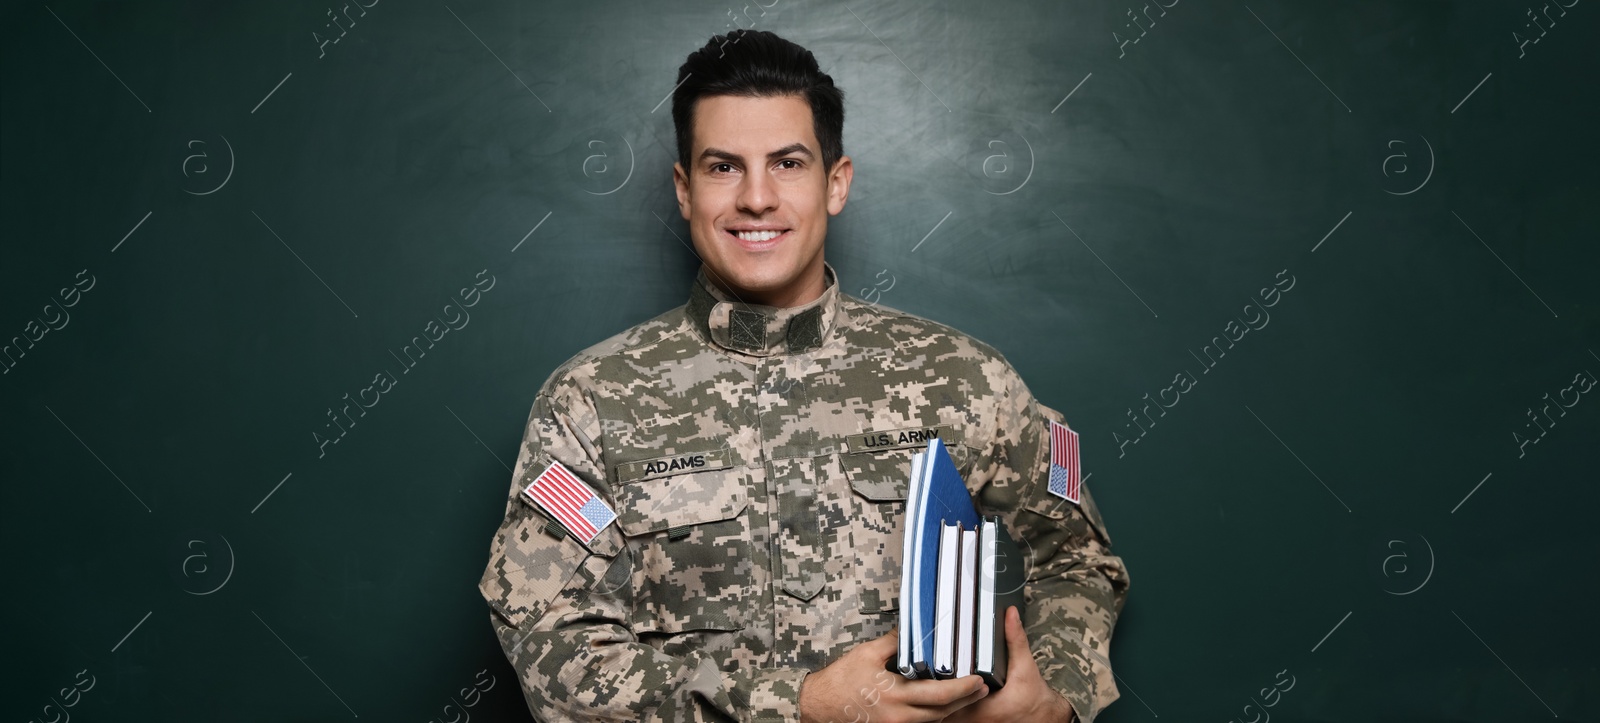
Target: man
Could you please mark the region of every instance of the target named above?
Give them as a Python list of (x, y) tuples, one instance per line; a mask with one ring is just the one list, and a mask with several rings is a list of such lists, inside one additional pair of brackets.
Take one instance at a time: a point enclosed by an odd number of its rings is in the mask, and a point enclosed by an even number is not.
[[(811, 53), (768, 32), (735, 32), (688, 56), (672, 104), (679, 151), (673, 182), (702, 267), (685, 304), (577, 354), (550, 375), (533, 404), (506, 509), (480, 588), (492, 608), (491, 621), (534, 715), (548, 720), (935, 721), (1089, 721), (1118, 695), (1106, 656), (1129, 580), (1087, 491), (1076, 505), (1046, 491), (1051, 423), (1062, 415), (1038, 402), (997, 350), (943, 325), (845, 295), (822, 253), (828, 218), (845, 206), (854, 167), (842, 153), (843, 98)], [(911, 455), (934, 434), (947, 444), (982, 514), (998, 514), (1029, 555), (1025, 617), (1008, 609), (1009, 680), (991, 695), (976, 675), (950, 680), (907, 680), (885, 669), (895, 650), (901, 537)]]

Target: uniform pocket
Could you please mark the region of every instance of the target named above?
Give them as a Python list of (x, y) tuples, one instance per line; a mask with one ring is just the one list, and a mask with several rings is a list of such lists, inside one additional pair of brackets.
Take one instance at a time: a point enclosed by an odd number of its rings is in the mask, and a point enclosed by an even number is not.
[(582, 563), (590, 553), (580, 542), (557, 529), (554, 534), (546, 531), (547, 519), (526, 509), (521, 501), (511, 501), (512, 510), (503, 521), (492, 542), (490, 560), (480, 580), (479, 589), (492, 610), (513, 627), (519, 627), (526, 621), (538, 619), (557, 595), (565, 589)]
[(752, 579), (746, 489), (748, 475), (741, 466), (710, 471), (692, 472), (617, 483), (618, 523), (625, 540), (633, 582), (632, 623), (635, 633), (676, 633), (697, 630), (741, 630)]
[[(1081, 489), (1080, 503), (1076, 505), (1065, 499), (1046, 492), (1046, 482), (1041, 480), (1020, 508), (1053, 520), (1067, 527), (1072, 537), (1077, 540), (1085, 541), (1096, 539), (1105, 546), (1111, 546), (1111, 539), (1097, 506), (1086, 487)], [(1075, 505), (1081, 513), (1067, 519)]]
[[(898, 610), (903, 548), (903, 535), (912, 456), (921, 448), (901, 448), (878, 451), (874, 450), (840, 454), (840, 460), (853, 492), (855, 511), (851, 528), (852, 544), (855, 554), (855, 580), (862, 613), (890, 612)], [(964, 476), (969, 471), (973, 453), (963, 444), (947, 445), (953, 461)]]

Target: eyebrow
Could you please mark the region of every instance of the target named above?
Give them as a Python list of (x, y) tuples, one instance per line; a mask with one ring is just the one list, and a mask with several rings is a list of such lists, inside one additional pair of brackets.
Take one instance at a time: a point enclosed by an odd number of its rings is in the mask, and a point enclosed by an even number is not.
[[(793, 154), (802, 154), (809, 160), (814, 160), (814, 154), (802, 143), (796, 142), (767, 154), (768, 160), (773, 160)], [(702, 161), (708, 158), (714, 158), (734, 162), (744, 162), (743, 156), (709, 146), (699, 155)]]

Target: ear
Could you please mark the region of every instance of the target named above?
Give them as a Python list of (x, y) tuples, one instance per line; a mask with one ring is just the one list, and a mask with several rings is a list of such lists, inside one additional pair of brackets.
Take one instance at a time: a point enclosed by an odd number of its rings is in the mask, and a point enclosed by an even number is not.
[(853, 178), (853, 161), (847, 156), (841, 156), (829, 174), (828, 181), (828, 211), (830, 215), (838, 215), (843, 209), (848, 198), (850, 185)]
[(677, 199), (681, 216), (686, 221), (690, 219), (690, 191), (688, 178), (680, 163), (675, 163), (673, 169), (673, 177)]

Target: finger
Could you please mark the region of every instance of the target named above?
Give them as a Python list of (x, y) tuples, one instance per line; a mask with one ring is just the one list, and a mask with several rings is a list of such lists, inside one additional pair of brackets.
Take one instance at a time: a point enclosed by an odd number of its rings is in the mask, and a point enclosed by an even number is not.
[(898, 654), (898, 637), (897, 630), (891, 630), (890, 633), (868, 641), (859, 646), (864, 653), (871, 655), (874, 660), (885, 659)]
[(957, 712), (962, 710), (984, 698), (989, 694), (988, 686), (977, 676), (969, 676), (978, 680), (978, 689), (943, 706), (919, 708), (919, 711), (925, 711), (927, 715), (935, 716), (932, 720), (941, 720)]
[(1026, 632), (1020, 619), (1020, 613), (1014, 605), (1007, 608), (1006, 633), (1008, 649), (1008, 676), (1014, 676), (1016, 672), (1031, 668), (1037, 671), (1037, 666), (1032, 655)]
[(981, 695), (989, 689), (980, 676), (963, 676), (962, 678), (943, 680), (919, 680), (909, 681), (901, 687), (900, 701), (908, 705), (933, 709), (950, 707), (951, 711), (962, 706), (956, 704), (975, 695)]
[(983, 698), (987, 697), (989, 690), (987, 684), (981, 684), (974, 692), (958, 700), (946, 707), (945, 715), (952, 713), (974, 703)]

